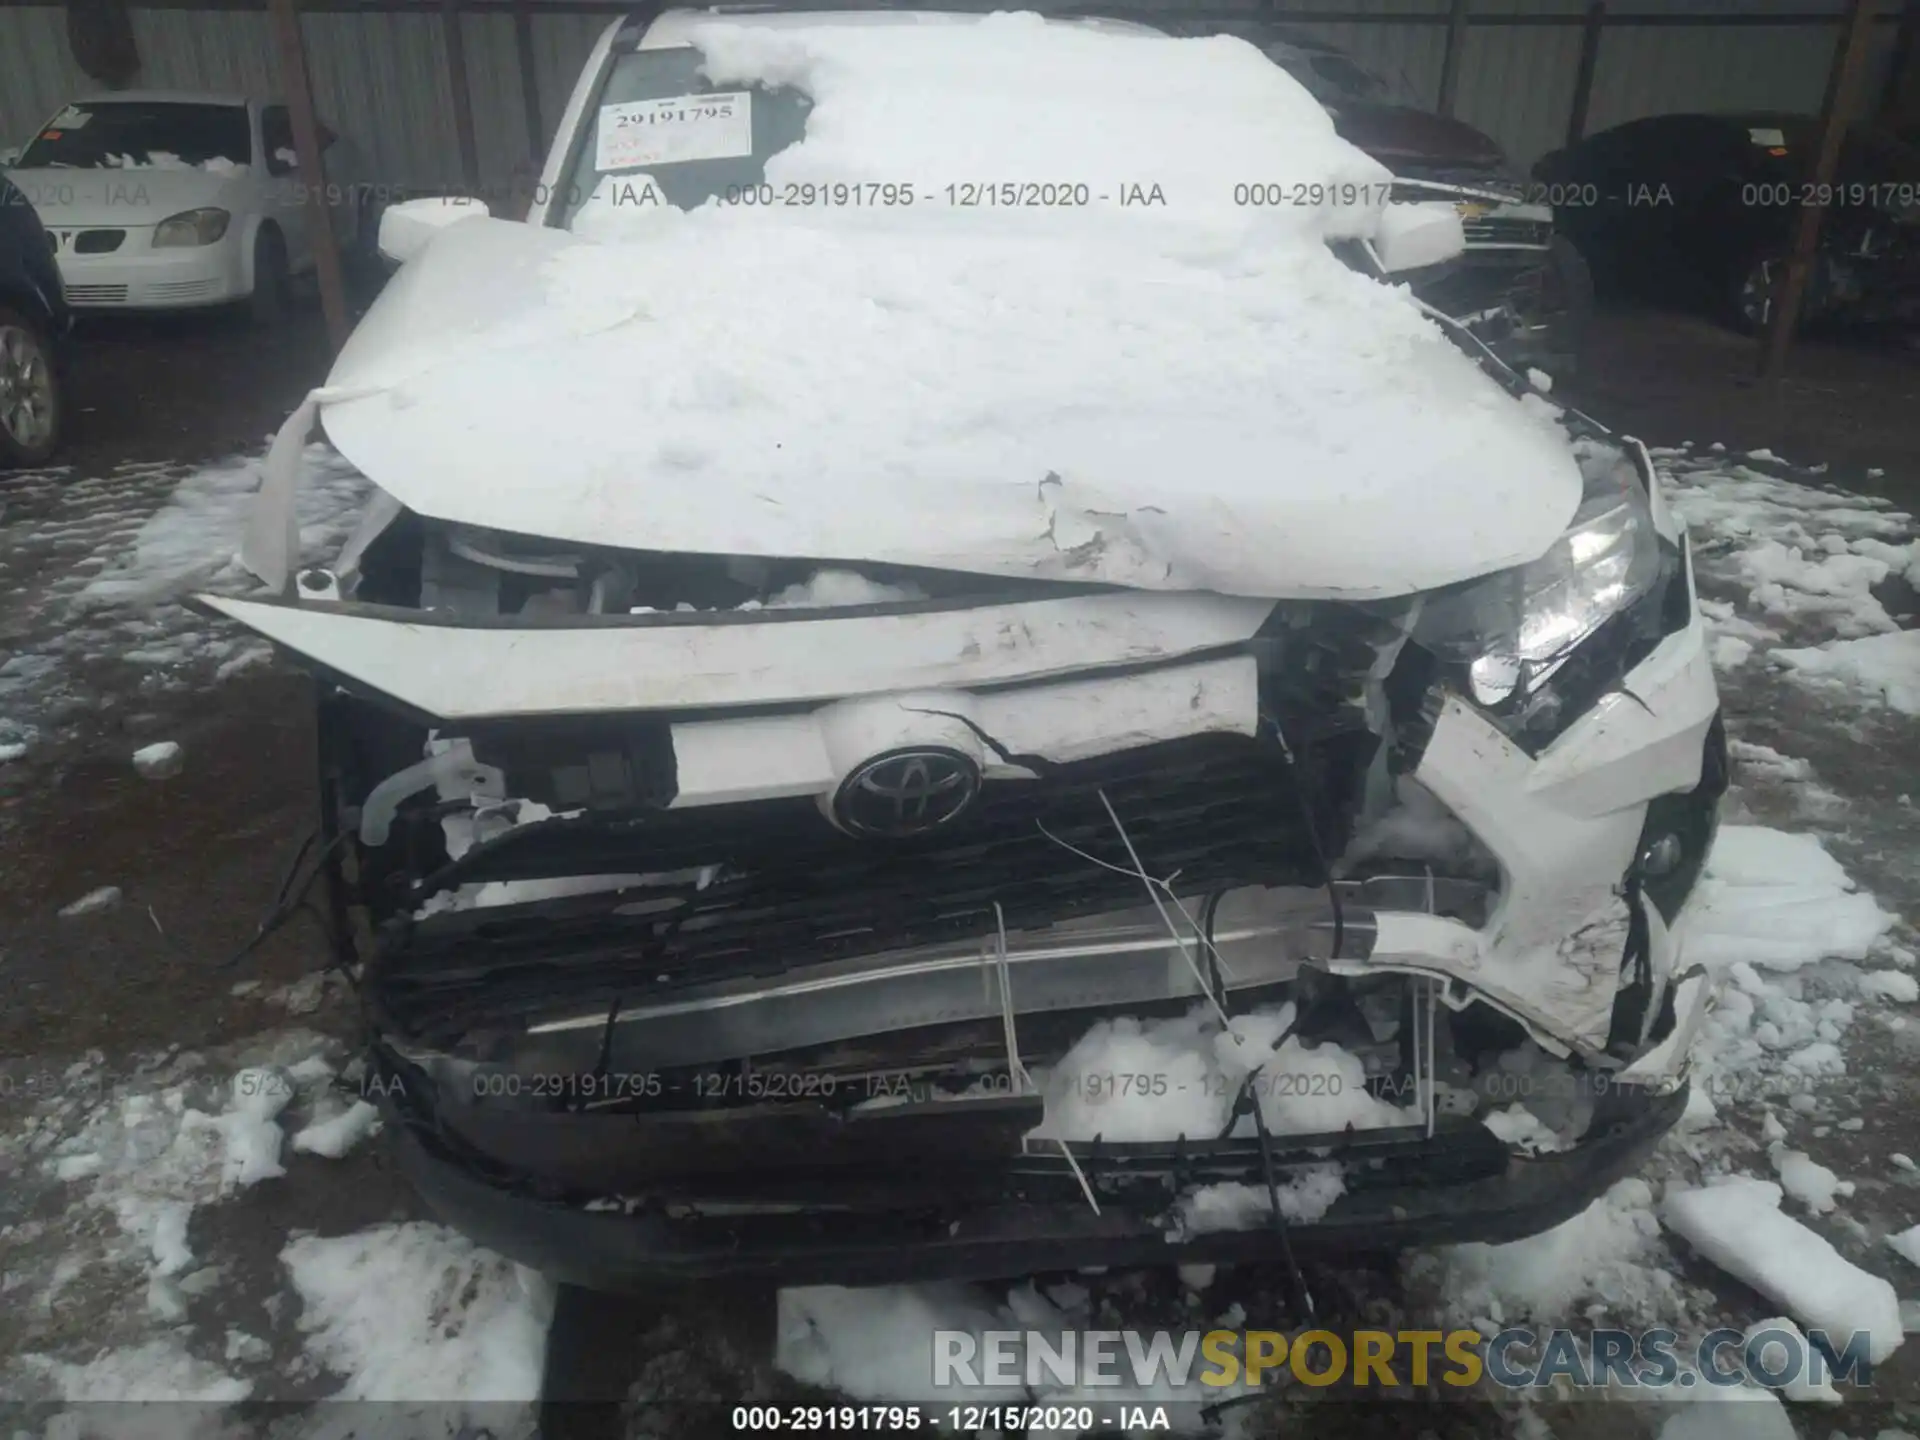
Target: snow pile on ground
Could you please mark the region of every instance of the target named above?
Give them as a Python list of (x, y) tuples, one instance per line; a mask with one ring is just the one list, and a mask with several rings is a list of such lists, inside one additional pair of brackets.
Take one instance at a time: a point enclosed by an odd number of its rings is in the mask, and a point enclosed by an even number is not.
[(358, 1100), (341, 1108), (337, 1103), (324, 1118), (316, 1118), (294, 1134), (290, 1142), (295, 1152), (313, 1154), (332, 1159), (341, 1158), (380, 1127), (377, 1108), (368, 1101)]
[(142, 747), (134, 752), (131, 758), (135, 771), (144, 778), (156, 780), (168, 779), (179, 773), (184, 763), (182, 747), (176, 742), (164, 741)]
[[(261, 485), (263, 456), (232, 459), (189, 475), (144, 524), (129, 549), (113, 558), (76, 599), (80, 607), (147, 605), (179, 597), (196, 588), (251, 589), (253, 580), (236, 563), (253, 497)], [(303, 552), (335, 548), (346, 539), (368, 492), (365, 480), (327, 446), (309, 445), (298, 503)]]
[(1686, 961), (1720, 968), (1745, 964), (1776, 971), (1792, 971), (1827, 956), (1861, 961), (1897, 921), (1869, 895), (1860, 891), (1815, 836), (1755, 826), (1727, 825), (1719, 830), (1701, 882), (1683, 918)]
[[(122, 464), (106, 475), (71, 479), (28, 477), (45, 488), (36, 505), (0, 517), (0, 593), (19, 592), (32, 607), (0, 669), (0, 743), (26, 744), (76, 710), (102, 708), (135, 696), (227, 679), (269, 660), (271, 648), (238, 628), (211, 620), (179, 603), (196, 588), (227, 592), (252, 590), (253, 579), (232, 562), (261, 471), (259, 457), (234, 459), (203, 468), (164, 464)], [(332, 552), (353, 524), (366, 487), (331, 451), (316, 445), (307, 454), (313, 481), (300, 498), (302, 545), (310, 559)]]
[(1783, 1191), (1814, 1213), (1829, 1213), (1835, 1208), (1836, 1196), (1850, 1196), (1853, 1192), (1853, 1184), (1841, 1180), (1833, 1170), (1815, 1161), (1804, 1151), (1788, 1149), (1782, 1141), (1774, 1141), (1768, 1149)]
[[(1712, 456), (1665, 450), (1661, 455), (1672, 505), (1694, 530), (1697, 562), (1703, 573), (1744, 588), (1749, 604), (1781, 626), (1823, 641), (1817, 646), (1778, 648), (1782, 632), (1739, 615), (1724, 601), (1702, 603), (1715, 633), (1714, 663), (1728, 669), (1746, 662), (1756, 650), (1798, 679), (1843, 685), (1905, 714), (1920, 714), (1920, 635), (1909, 597), (1920, 584), (1920, 524), (1884, 500), (1802, 484)], [(1903, 592), (1901, 613), (1891, 613), (1881, 597)]]
[(337, 1238), (300, 1237), (289, 1243), (280, 1256), (302, 1301), (301, 1323), (311, 1352), (346, 1382), (338, 1398), (418, 1404), (530, 1402), (538, 1399), (552, 1298), (550, 1283), (440, 1225), (416, 1222), (384, 1226)]
[(1901, 1256), (1916, 1266), (1920, 1266), (1920, 1223), (1905, 1230), (1887, 1237), (1887, 1243)]
[(1670, 1188), (1663, 1199), (1660, 1218), (1695, 1251), (1786, 1308), (1790, 1315), (1808, 1327), (1822, 1329), (1841, 1342), (1852, 1332), (1865, 1331), (1871, 1336), (1871, 1360), (1877, 1365), (1891, 1355), (1904, 1339), (1898, 1298), (1891, 1284), (1847, 1262), (1827, 1241), (1781, 1211), (1782, 1188), (1771, 1182), (1736, 1176), (1702, 1188)]
[(1879, 698), (1887, 706), (1904, 714), (1920, 716), (1920, 630), (1908, 630), (1834, 642), (1826, 646), (1775, 651), (1771, 658), (1802, 677), (1837, 680)]
[[(1778, 1374), (1795, 1355), (1803, 1357), (1812, 1354), (1808, 1337), (1790, 1317), (1776, 1316), (1754, 1322), (1744, 1333), (1744, 1342), (1750, 1346), (1767, 1337), (1759, 1349), (1760, 1368), (1769, 1374)], [(1778, 1393), (1783, 1400), (1798, 1403), (1842, 1403), (1843, 1398), (1823, 1371), (1816, 1380), (1804, 1370), (1793, 1376)]]
[[(189, 1109), (182, 1116), (184, 1134), (204, 1133), (218, 1137), (221, 1145), (220, 1183), (223, 1190), (251, 1185), (286, 1174), (279, 1157), (284, 1136), (276, 1119), (293, 1099), (294, 1079), (291, 1072), (265, 1067), (243, 1070), (232, 1078), (230, 1106), (221, 1114), (211, 1115)], [(322, 1060), (322, 1078), (332, 1073)]]
[[(1194, 1326), (1194, 1316), (1127, 1319), (1093, 1304), (1089, 1292), (1075, 1284), (1041, 1287), (1029, 1280), (994, 1298), (988, 1288), (956, 1284), (899, 1285), (857, 1289), (829, 1286), (788, 1289), (779, 1293), (775, 1364), (800, 1381), (870, 1401), (924, 1402), (929, 1395), (948, 1395), (958, 1404), (1009, 1404), (1026, 1399), (1042, 1404), (1218, 1403), (1250, 1392), (1243, 1378), (1227, 1386), (1202, 1385), (1199, 1377), (1211, 1367), (1199, 1353), (1197, 1330), (1183, 1356), (1150, 1351), (1146, 1334), (1114, 1340), (1101, 1370), (1105, 1377), (1126, 1377), (1125, 1383), (1080, 1387), (1063, 1382), (1040, 1353), (1011, 1349), (1011, 1374), (991, 1372), (994, 1354), (984, 1343), (988, 1332), (1036, 1332), (1054, 1354), (1064, 1354), (1090, 1330), (1115, 1328), (1122, 1323), (1145, 1332), (1166, 1325), (1184, 1331)], [(942, 1373), (935, 1351), (936, 1330), (971, 1337), (973, 1347), (949, 1351), (964, 1367)], [(1152, 1373), (1152, 1384), (1133, 1384), (1136, 1363)]]
[(1662, 1401), (1679, 1404), (1659, 1430), (1657, 1440), (1797, 1440), (1797, 1432), (1779, 1397), (1770, 1391), (1749, 1386), (1723, 1389), (1699, 1385), (1690, 1389), (1659, 1391)]
[[(1879, 952), (1898, 919), (1858, 888), (1815, 837), (1754, 826), (1722, 826), (1698, 890), (1682, 920), (1683, 961), (1709, 966), (1719, 978), (1718, 1002), (1707, 1016), (1693, 1048), (1694, 1086), (1687, 1124), (1696, 1129), (1715, 1124), (1718, 1104), (1758, 1103), (1778, 1094), (1811, 1097), (1810, 1084), (1847, 1073), (1841, 1042), (1856, 1018), (1856, 1002), (1832, 993), (1820, 963), (1829, 960), (1862, 961)], [(1902, 988), (1855, 972), (1851, 988)]]
[(1614, 1319), (1647, 1319), (1673, 1311), (1680, 1284), (1668, 1270), (1650, 1185), (1643, 1179), (1621, 1180), (1579, 1215), (1543, 1233), (1504, 1245), (1468, 1244), (1414, 1254), (1408, 1261), (1410, 1277), (1436, 1289), (1454, 1316), (1489, 1333), (1524, 1320), (1557, 1321), (1595, 1303)]
[[(205, 1334), (210, 1305), (256, 1288), (264, 1277), (227, 1274), (232, 1207), (260, 1205), (251, 1187), (284, 1176), (281, 1121), (299, 1115), (293, 1150), (337, 1158), (371, 1132), (374, 1108), (334, 1089), (336, 1042), (298, 1029), (262, 1037), (233, 1053), (234, 1069), (189, 1053), (157, 1058), (110, 1082), (98, 1057), (35, 1083), (50, 1096), (20, 1135), (0, 1136), (0, 1167), (65, 1203), (30, 1207), (59, 1218), (1, 1227), (15, 1353), (0, 1365), (0, 1388), (26, 1401), (68, 1403), (46, 1435), (109, 1440), (202, 1440), (245, 1431), (229, 1404), (251, 1397), (288, 1398), (282, 1382), (317, 1380), (340, 1401), (405, 1402), (377, 1413), (379, 1433), (442, 1436), (486, 1430), (502, 1440), (531, 1434), (552, 1301), (549, 1284), (438, 1224), (385, 1224), (339, 1238), (297, 1235), (286, 1243), (265, 1304), (269, 1322), (295, 1315), (306, 1347), (290, 1356), (244, 1326)], [(343, 1440), (366, 1431), (375, 1413), (341, 1404), (287, 1420), (286, 1440)], [(127, 1399), (175, 1401), (157, 1418), (113, 1407)], [(212, 1256), (196, 1255), (195, 1235), (212, 1236)], [(195, 1210), (224, 1201), (196, 1230)]]
[[(960, 1283), (858, 1288), (827, 1286), (784, 1289), (779, 1292), (776, 1365), (799, 1380), (874, 1401), (920, 1401), (935, 1393), (934, 1331), (946, 1329), (979, 1337), (987, 1331), (1022, 1328), (1010, 1309), (990, 1303), (981, 1289)], [(995, 1395), (982, 1386), (981, 1403), (1017, 1401), (1025, 1387), (1012, 1385)]]
[(185, 1398), (216, 1398), (248, 1387), (187, 1357), (171, 1327), (185, 1319), (189, 1300), (219, 1284), (218, 1270), (196, 1255), (190, 1233), (195, 1210), (283, 1174), (280, 1117), (292, 1103), (306, 1110), (322, 1109), (335, 1066), (326, 1056), (332, 1043), (310, 1032), (292, 1031), (245, 1047), (245, 1062), (227, 1075), (192, 1053), (144, 1061), (127, 1078), (111, 1082), (97, 1060), (79, 1063), (43, 1085), (48, 1098), (22, 1134), (0, 1140), (0, 1157), (14, 1169), (17, 1184), (31, 1183), (59, 1196), (64, 1209), (36, 1249), (25, 1233), (9, 1233), (7, 1289), (32, 1336), (47, 1335), (64, 1351), (55, 1319), (74, 1305), (76, 1293), (123, 1295), (103, 1329), (87, 1338), (103, 1348), (89, 1358), (26, 1352), (18, 1357), (27, 1375), (72, 1401), (115, 1401), (158, 1393)]
[(58, 913), (61, 918), (77, 918), (104, 912), (116, 908), (123, 900), (123, 892), (117, 886), (103, 886), (88, 892), (60, 909)]
[(248, 1396), (253, 1388), (248, 1381), (228, 1376), (217, 1367), (188, 1354), (175, 1337), (168, 1336), (129, 1348), (105, 1351), (86, 1363), (66, 1363), (39, 1356), (24, 1357), (28, 1367), (48, 1379), (62, 1399), (80, 1402), (198, 1402), (203, 1404), (240, 1401)]

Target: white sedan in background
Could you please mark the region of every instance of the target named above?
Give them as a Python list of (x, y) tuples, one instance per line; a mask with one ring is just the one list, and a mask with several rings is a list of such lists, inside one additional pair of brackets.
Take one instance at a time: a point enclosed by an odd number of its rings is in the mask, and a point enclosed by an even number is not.
[(316, 186), (327, 197), (336, 235), (344, 245), (356, 239), (355, 170), (348, 143), (321, 126), (325, 177), (307, 177), (299, 171), (287, 106), (230, 95), (130, 90), (78, 98), (52, 117), (25, 147), (9, 174), (49, 230), (69, 302), (77, 310), (172, 310), (248, 301), (257, 320), (273, 321), (284, 309), (291, 277), (311, 270), (314, 262), (308, 195)]

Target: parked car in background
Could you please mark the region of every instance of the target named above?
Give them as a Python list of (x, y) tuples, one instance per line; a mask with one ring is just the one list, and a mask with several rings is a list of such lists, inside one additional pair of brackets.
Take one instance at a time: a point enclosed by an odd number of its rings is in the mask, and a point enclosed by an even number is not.
[(62, 380), (64, 342), (70, 327), (70, 315), (46, 230), (24, 194), (0, 172), (0, 466), (34, 464), (47, 460), (58, 446), (63, 419)]
[(80, 97), (51, 118), (21, 152), (12, 177), (47, 225), (70, 302), (78, 311), (173, 310), (246, 302), (263, 323), (278, 318), (287, 303), (291, 279), (314, 267), (308, 192), (323, 185), (338, 240), (349, 244), (357, 233), (356, 170), (348, 143), (323, 126), (324, 180), (300, 173), (287, 106), (229, 95), (127, 90)]
[[(572, 1283), (614, 1289), (726, 1275), (809, 1285), (1276, 1258), (1302, 1248), (1506, 1239), (1559, 1223), (1636, 1167), (1687, 1106), (1687, 1055), (1711, 988), (1677, 943), (1725, 786), (1725, 746), (1685, 536), (1640, 445), (1562, 409), (1383, 277), (1403, 249), (1436, 260), (1461, 240), (1451, 208), (1386, 203), (1394, 180), (1252, 45), (1180, 43), (1133, 24), (932, 11), (739, 9), (615, 21), (587, 61), (524, 223), (443, 199), (390, 208), (380, 241), (401, 267), (273, 447), (241, 557), (265, 588), (195, 601), (254, 630), (318, 676), (321, 790), (307, 873), (282, 887), (287, 917), (325, 875), (324, 921), (364, 1008), (369, 1075), (401, 1167), (431, 1206), (480, 1241)], [(370, 485), (363, 524), (336, 554), (301, 555), (299, 465), (315, 422)], [(1549, 1151), (1495, 1123), (1514, 1072), (1566, 1100)], [(1304, 197), (1251, 218), (1230, 192), (1254, 178)]]
[(1891, 134), (1862, 124), (1847, 132), (1833, 185), (1819, 193), (1810, 183), (1819, 123), (1806, 115), (1751, 112), (1728, 114), (1668, 114), (1626, 122), (1541, 159), (1534, 175), (1570, 202), (1556, 210), (1556, 224), (1579, 244), (1601, 282), (1642, 298), (1706, 307), (1735, 327), (1751, 331), (1768, 323), (1803, 206), (1819, 198), (1827, 203), (1817, 264), (1808, 281), (1803, 321), (1912, 322), (1920, 316), (1920, 150)]
[(1467, 248), (1457, 260), (1409, 279), (1418, 296), (1464, 324), (1508, 362), (1566, 376), (1574, 371), (1591, 307), (1591, 283), (1579, 250), (1555, 232), (1553, 212), (1492, 138), (1464, 122), (1423, 109), (1404, 77), (1384, 77), (1299, 27), (1247, 23), (1222, 27), (1254, 42), (1323, 103), (1341, 136), (1387, 165), (1402, 182), (1400, 199), (1451, 201), (1461, 213)]

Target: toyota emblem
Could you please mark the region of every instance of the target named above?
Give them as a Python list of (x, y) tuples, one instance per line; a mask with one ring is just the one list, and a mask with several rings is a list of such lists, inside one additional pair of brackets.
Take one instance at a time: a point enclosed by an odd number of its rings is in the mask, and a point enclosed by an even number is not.
[(839, 828), (854, 836), (900, 838), (923, 835), (948, 826), (971, 807), (979, 792), (982, 777), (973, 759), (952, 749), (901, 749), (868, 760), (846, 778), (832, 802), (832, 818)]

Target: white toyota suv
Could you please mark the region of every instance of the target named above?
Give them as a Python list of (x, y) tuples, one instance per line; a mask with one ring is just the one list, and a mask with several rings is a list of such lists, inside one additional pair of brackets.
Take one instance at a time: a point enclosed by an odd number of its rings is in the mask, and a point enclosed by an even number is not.
[[(339, 955), (364, 1001), (373, 1079), (407, 1173), (447, 1217), (506, 1253), (588, 1286), (727, 1274), (850, 1283), (1512, 1236), (1554, 1224), (1637, 1164), (1686, 1104), (1686, 1051), (1709, 995), (1679, 922), (1714, 832), (1726, 758), (1686, 542), (1642, 447), (1548, 401), (1385, 277), (1407, 254), (1461, 238), (1453, 210), (1390, 205), (1386, 170), (1341, 139), (1307, 91), (1245, 41), (1041, 16), (785, 7), (650, 13), (608, 28), (576, 88), (525, 223), (438, 201), (391, 210), (381, 243), (405, 261), (334, 367), (278, 437), (244, 556), (266, 590), (200, 602), (270, 638), (318, 677), (323, 789), (314, 863)], [(373, 487), (366, 521), (341, 553), (302, 567), (295, 517), (304, 442), (315, 423)], [(1530, 1146), (1488, 1118), (1519, 1099), (1538, 1121)], [(1253, 183), (1297, 189), (1300, 205), (1236, 204)]]

